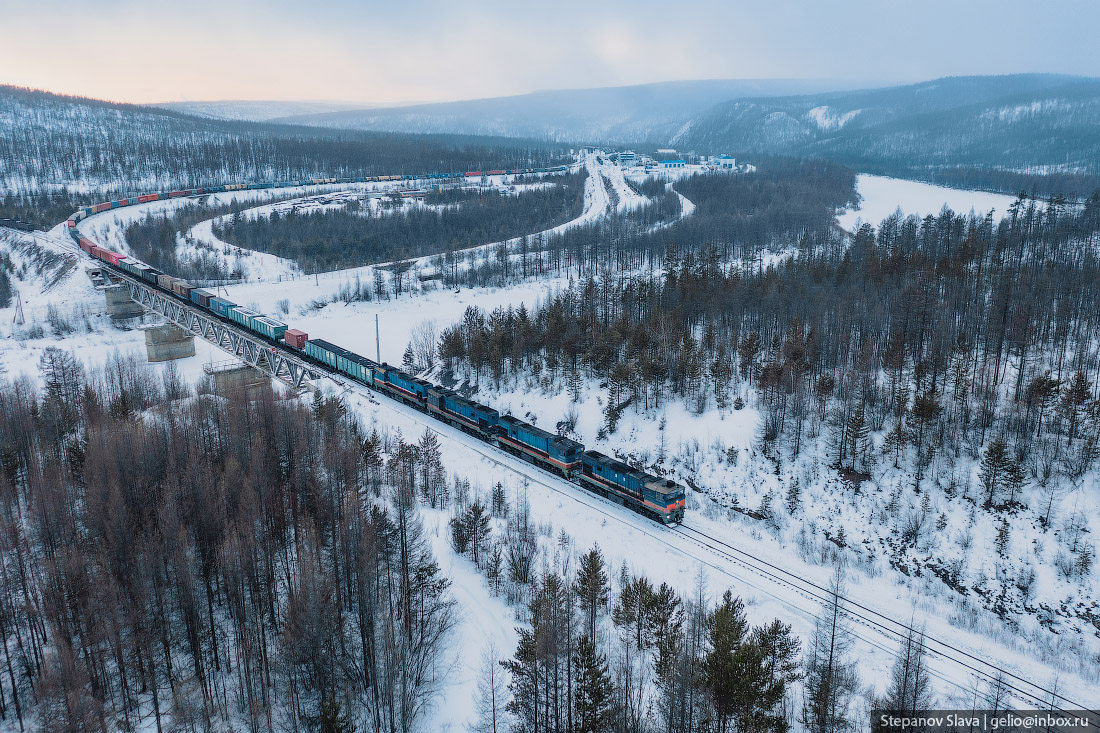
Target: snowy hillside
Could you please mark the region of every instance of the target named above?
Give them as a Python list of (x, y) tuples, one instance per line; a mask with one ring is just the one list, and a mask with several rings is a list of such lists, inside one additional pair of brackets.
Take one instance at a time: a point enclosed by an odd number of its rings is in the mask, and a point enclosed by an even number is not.
[(610, 142), (623, 143), (664, 141), (695, 114), (721, 101), (748, 96), (754, 97), (804, 93), (834, 88), (836, 83), (808, 80), (707, 80), (658, 83), (627, 87), (543, 91), (517, 96), (365, 111), (346, 111), (286, 117), (275, 121), (337, 128), (495, 135), (570, 142)]

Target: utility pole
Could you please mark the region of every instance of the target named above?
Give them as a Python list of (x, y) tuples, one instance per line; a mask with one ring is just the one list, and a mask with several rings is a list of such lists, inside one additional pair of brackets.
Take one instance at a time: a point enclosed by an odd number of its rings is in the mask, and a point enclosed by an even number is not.
[(376, 359), (377, 363), (381, 364), (380, 351), (379, 323), (379, 317), (377, 312), (375, 317), (376, 325)]
[(20, 293), (17, 289), (15, 292), (16, 303), (14, 313), (13, 323), (16, 325), (23, 325), (25, 321), (21, 299)]

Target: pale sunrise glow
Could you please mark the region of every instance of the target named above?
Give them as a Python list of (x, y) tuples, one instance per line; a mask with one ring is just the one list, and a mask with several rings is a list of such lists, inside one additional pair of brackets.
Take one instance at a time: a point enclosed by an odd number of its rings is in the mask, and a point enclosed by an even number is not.
[[(213, 99), (328, 100), (376, 104), (463, 99), (523, 93), (538, 89), (623, 85), (691, 78), (819, 78), (864, 81), (912, 81), (940, 76), (1038, 71), (1100, 75), (1100, 63), (1090, 51), (1100, 19), (1100, 4), (1080, 2), (1051, 15), (1022, 2), (965, 2), (885, 3), (869, 0), (835, 3), (803, 2), (561, 2), (541, 4), (496, 1), (463, 3), (428, 0), (421, 2), (213, 2), (207, 0), (178, 4), (107, 0), (93, 4), (63, 1), (9, 4), (2, 12), (5, 40), (0, 46), (0, 82), (128, 102)], [(63, 31), (80, 18), (76, 43)], [(884, 28), (905, 28), (905, 33), (883, 33)], [(930, 53), (930, 44), (952, 53)]]

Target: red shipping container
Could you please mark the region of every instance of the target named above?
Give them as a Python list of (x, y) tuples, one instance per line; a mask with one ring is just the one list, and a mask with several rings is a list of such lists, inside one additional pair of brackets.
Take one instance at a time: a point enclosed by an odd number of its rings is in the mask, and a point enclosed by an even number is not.
[(118, 253), (100, 248), (100, 257), (106, 261), (110, 262), (113, 265), (118, 265), (126, 256)]
[(137, 197), (137, 202), (141, 203), (149, 202), (158, 200), (158, 194), (148, 194)]
[(284, 342), (297, 349), (302, 349), (308, 337), (308, 333), (295, 329), (287, 329), (284, 335)]

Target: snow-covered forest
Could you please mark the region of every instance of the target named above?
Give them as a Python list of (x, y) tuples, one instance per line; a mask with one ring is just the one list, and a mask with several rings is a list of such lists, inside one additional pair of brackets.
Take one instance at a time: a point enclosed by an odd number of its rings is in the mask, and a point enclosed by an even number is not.
[[(619, 165), (607, 151), (515, 139), (411, 135), (198, 118), (178, 113), (0, 86), (0, 165), (0, 215), (30, 220), (41, 232), (0, 231), (0, 730), (501, 732), (706, 733), (867, 730), (870, 709), (1092, 705), (1100, 668), (1096, 531), (1100, 526), (1100, 193), (1080, 195), (1094, 169), (1044, 172), (940, 165), (927, 177), (999, 188), (1043, 177), (1033, 192), (1011, 197), (952, 190), (962, 209), (939, 208), (943, 189), (868, 175), (832, 159), (738, 152), (738, 164), (721, 170), (693, 152), (682, 168)], [(214, 194), (124, 207), (80, 222), (80, 233), (335, 344), (388, 363), (686, 488), (686, 522), (668, 528), (351, 380), (330, 374), (295, 392), (276, 380), (248, 394), (225, 391), (212, 376), (229, 356), (199, 337), (195, 357), (146, 364), (143, 342), (156, 317), (109, 318), (100, 281), (64, 231), (71, 208), (119, 193), (220, 181), (543, 165), (570, 162), (567, 173), (478, 175), (437, 185), (392, 181)], [(817, 105), (798, 113), (824, 151), (847, 147), (871, 113)], [(712, 127), (682, 130), (684, 140), (731, 139), (731, 105), (708, 112)], [(761, 102), (756, 112), (810, 105), (809, 96)], [(1086, 99), (1069, 122), (1094, 110)]]

